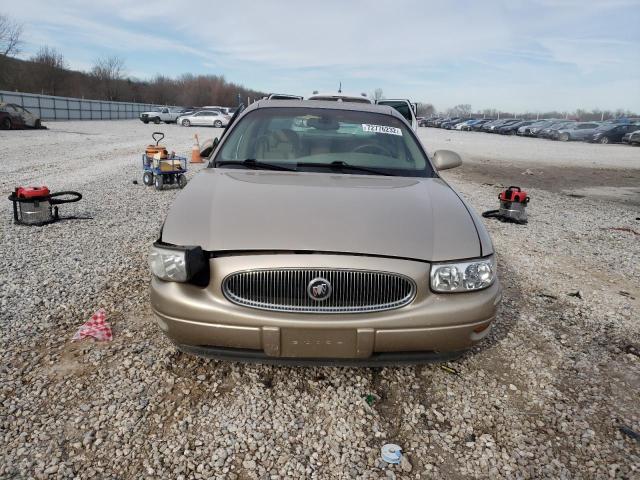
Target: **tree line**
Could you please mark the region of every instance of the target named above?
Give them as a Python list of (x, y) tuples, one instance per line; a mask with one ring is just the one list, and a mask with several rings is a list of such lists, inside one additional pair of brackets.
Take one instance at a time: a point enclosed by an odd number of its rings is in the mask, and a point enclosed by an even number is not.
[(226, 80), (223, 75), (202, 75), (184, 74), (175, 79), (160, 74), (149, 80), (138, 80), (127, 77), (125, 60), (118, 56), (103, 56), (95, 60), (90, 71), (86, 72), (70, 70), (62, 53), (48, 46), (43, 46), (27, 60), (14, 58), (21, 52), (22, 40), (22, 26), (0, 13), (0, 90), (16, 91), (41, 94), (101, 100), (149, 103), (164, 105), (198, 106), (213, 105), (234, 106), (238, 104), (238, 95), (244, 103), (248, 97), (254, 99), (263, 97), (263, 93)]

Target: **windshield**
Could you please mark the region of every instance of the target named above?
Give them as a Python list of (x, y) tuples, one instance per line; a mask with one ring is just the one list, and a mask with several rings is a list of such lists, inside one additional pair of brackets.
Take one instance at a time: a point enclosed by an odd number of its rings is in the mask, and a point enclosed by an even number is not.
[(216, 164), (223, 162), (243, 162), (247, 160), (277, 165), (300, 171), (312, 171), (351, 174), (363, 174), (350, 167), (359, 167), (387, 175), (433, 177), (434, 173), (424, 153), (412, 132), (404, 122), (390, 115), (359, 111), (309, 108), (265, 108), (250, 112), (238, 122), (224, 142), (215, 159)]

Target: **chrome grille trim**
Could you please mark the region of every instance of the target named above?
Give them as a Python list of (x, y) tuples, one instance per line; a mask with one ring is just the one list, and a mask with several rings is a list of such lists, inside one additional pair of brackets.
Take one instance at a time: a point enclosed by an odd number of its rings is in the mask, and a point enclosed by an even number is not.
[[(375, 312), (396, 309), (408, 305), (415, 297), (417, 288), (413, 279), (402, 274), (380, 271), (345, 269), (281, 268), (277, 269), (257, 269), (234, 272), (222, 280), (222, 292), (229, 301), (238, 305), (264, 310), (286, 312), (329, 313), (350, 313)], [(307, 294), (307, 284), (316, 277), (326, 278), (332, 285), (334, 291), (330, 297), (322, 301), (313, 300)]]

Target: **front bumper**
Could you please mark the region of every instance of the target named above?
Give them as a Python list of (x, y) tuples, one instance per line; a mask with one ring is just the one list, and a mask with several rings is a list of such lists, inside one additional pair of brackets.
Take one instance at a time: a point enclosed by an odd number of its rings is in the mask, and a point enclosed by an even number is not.
[[(153, 278), (151, 285), (151, 304), (159, 325), (165, 334), (184, 351), (206, 356), (265, 362), (293, 361), (297, 363), (384, 364), (414, 363), (447, 358), (469, 348), (488, 334), (501, 298), (501, 287), (498, 281), (487, 289), (478, 292), (449, 294), (433, 294), (429, 288), (429, 265), (416, 261), (358, 256), (336, 255), (277, 254), (273, 255), (245, 255), (218, 257), (210, 260), (211, 278), (208, 286), (204, 288), (188, 284), (166, 282)], [(234, 304), (224, 297), (221, 287), (222, 281), (228, 274), (249, 268), (274, 268), (334, 268), (363, 269), (401, 273), (414, 279), (418, 286), (413, 303), (398, 309), (379, 312), (330, 314), (277, 312), (254, 309)]]

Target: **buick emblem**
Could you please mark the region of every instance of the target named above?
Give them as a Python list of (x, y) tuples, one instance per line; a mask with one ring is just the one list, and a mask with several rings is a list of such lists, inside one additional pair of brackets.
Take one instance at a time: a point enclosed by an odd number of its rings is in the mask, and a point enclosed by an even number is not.
[(323, 301), (330, 297), (332, 293), (332, 287), (330, 282), (324, 278), (320, 277), (316, 277), (310, 281), (307, 287), (307, 292), (310, 299), (317, 301)]

